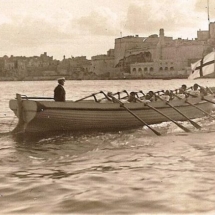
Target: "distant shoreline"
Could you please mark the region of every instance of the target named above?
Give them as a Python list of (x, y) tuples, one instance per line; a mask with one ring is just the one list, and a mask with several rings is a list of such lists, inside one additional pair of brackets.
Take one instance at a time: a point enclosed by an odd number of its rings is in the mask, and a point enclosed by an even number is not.
[[(149, 78), (119, 78), (109, 79), (111, 78), (103, 79), (76, 79), (66, 78), (66, 80), (80, 81), (84, 80), (83, 81), (89, 80), (93, 81), (92, 80), (96, 81), (101, 80), (111, 80), (109, 81), (114, 80), (164, 80), (181, 79), (187, 79), (187, 77), (178, 77), (170, 78), (150, 77), (151, 78), (147, 77)], [(22, 79), (16, 78), (0, 78), (0, 82), (13, 81), (50, 81), (57, 80), (57, 78), (42, 78), (36, 77), (38, 78), (26, 78)]]

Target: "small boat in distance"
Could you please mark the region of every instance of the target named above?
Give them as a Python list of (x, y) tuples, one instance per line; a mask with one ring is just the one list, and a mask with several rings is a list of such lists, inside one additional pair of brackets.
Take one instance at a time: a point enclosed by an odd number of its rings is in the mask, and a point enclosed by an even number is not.
[[(61, 131), (83, 132), (86, 131), (118, 131), (126, 129), (137, 128), (146, 125), (152, 130), (155, 131), (148, 125), (169, 121), (179, 124), (175, 121), (183, 121), (188, 120), (194, 124), (194, 123), (191, 119), (202, 117), (211, 112), (213, 108), (213, 104), (211, 102), (215, 95), (207, 95), (203, 99), (199, 97), (195, 98), (191, 97), (183, 99), (175, 99), (168, 102), (163, 100), (159, 100), (145, 104), (144, 102), (128, 103), (124, 103), (116, 99), (119, 102), (114, 102), (110, 99), (103, 102), (96, 100), (95, 93), (82, 99), (75, 101), (57, 102), (52, 99), (54, 98), (36, 97), (28, 97), (17, 94), (16, 99), (10, 100), (9, 105), (10, 109), (15, 113), (19, 120), (17, 126), (14, 130), (15, 133), (27, 133), (31, 134)], [(95, 98), (93, 99), (84, 100), (90, 96)]]

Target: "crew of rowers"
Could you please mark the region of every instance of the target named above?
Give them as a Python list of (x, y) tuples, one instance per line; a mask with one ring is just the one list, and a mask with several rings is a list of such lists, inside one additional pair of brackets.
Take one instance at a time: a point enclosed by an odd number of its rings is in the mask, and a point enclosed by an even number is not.
[[(184, 83), (179, 89), (175, 90), (173, 90), (159, 91), (155, 93), (152, 91), (150, 91), (146, 94), (145, 95), (142, 91), (138, 92), (130, 92), (130, 93), (127, 100), (123, 100), (123, 102), (148, 102), (157, 101), (159, 97), (161, 100), (168, 101), (176, 99), (181, 99), (186, 98), (190, 96), (193, 97), (206, 96), (209, 92), (210, 94), (214, 93), (208, 88), (205, 88), (197, 84), (194, 84), (192, 87), (188, 88), (187, 87)], [(139, 94), (140, 93), (143, 95), (139, 96)]]

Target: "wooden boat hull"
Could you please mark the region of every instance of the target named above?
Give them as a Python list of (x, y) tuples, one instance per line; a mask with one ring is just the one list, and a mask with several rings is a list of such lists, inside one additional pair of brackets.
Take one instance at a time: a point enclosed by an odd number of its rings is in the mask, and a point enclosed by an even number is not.
[[(57, 131), (93, 131), (91, 130), (98, 131), (102, 130), (104, 131), (119, 130), (139, 127), (143, 126), (143, 124), (117, 103), (97, 103), (93, 101), (75, 102), (70, 101), (66, 102), (42, 101), (22, 100), (21, 115), (18, 115), (19, 106), (18, 105), (17, 100), (10, 100), (10, 107), (18, 117), (22, 119), (16, 130), (22, 130), (27, 133), (41, 133)], [(168, 121), (168, 119), (142, 103), (126, 103), (124, 106), (128, 108), (140, 118), (148, 124), (154, 124)], [(174, 100), (169, 102), (176, 107), (181, 112), (191, 119), (196, 118), (203, 117), (204, 113), (198, 110), (185, 102), (185, 100)], [(154, 107), (175, 121), (183, 121), (187, 119), (167, 105), (165, 102), (159, 101), (155, 102), (151, 102), (150, 105)], [(209, 113), (212, 109), (213, 105), (198, 98), (190, 98), (188, 101)]]

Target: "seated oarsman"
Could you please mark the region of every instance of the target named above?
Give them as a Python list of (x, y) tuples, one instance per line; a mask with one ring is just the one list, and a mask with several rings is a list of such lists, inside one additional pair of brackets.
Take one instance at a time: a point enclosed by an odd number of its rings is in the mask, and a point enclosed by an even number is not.
[(167, 90), (164, 92), (165, 93), (160, 96), (161, 98), (162, 99), (166, 101), (169, 101), (170, 99), (170, 92), (171, 91)]
[(137, 98), (137, 101), (143, 103), (149, 103), (152, 101), (150, 101), (148, 96), (146, 95), (148, 94), (143, 94), (143, 96)]
[(187, 87), (184, 83), (181, 87), (181, 88), (178, 89), (177, 96), (178, 97), (182, 99), (186, 98), (186, 93)]
[[(179, 90), (168, 90), (164, 93), (168, 95), (169, 95), (169, 102), (171, 100), (175, 100), (180, 99), (178, 97), (179, 93), (178, 95), (177, 92)], [(168, 93), (167, 94), (167, 92), (168, 92)]]
[(173, 100), (174, 98), (174, 93), (171, 89), (169, 92), (170, 100)]
[(154, 91), (150, 91), (146, 94), (145, 98), (146, 100), (151, 101), (151, 102), (156, 100), (155, 97), (154, 93), (152, 92)]
[(210, 94), (210, 91), (207, 87), (205, 88), (197, 84), (194, 84), (193, 88), (187, 93), (191, 96), (195, 97), (202, 96), (206, 96), (209, 92)]
[(137, 102), (136, 93), (135, 92), (131, 92), (127, 101), (131, 103), (132, 102)]
[(200, 87), (200, 96), (206, 96), (210, 91), (210, 90), (201, 86)]
[[(110, 102), (110, 101), (114, 103), (119, 103), (119, 99), (115, 98), (113, 93), (112, 92), (108, 92), (107, 95), (110, 99), (109, 100), (108, 102)], [(124, 103), (128, 103), (128, 101), (124, 99), (121, 99), (120, 102)]]
[(179, 87), (179, 92), (177, 93), (181, 94), (184, 94), (186, 92), (187, 88), (187, 87), (184, 83), (181, 87), (180, 89)]
[(200, 91), (201, 87), (197, 84), (194, 84), (191, 90), (189, 92), (188, 90), (188, 95), (195, 97), (201, 96), (200, 95)]

